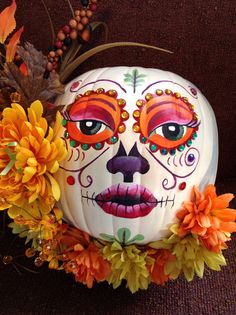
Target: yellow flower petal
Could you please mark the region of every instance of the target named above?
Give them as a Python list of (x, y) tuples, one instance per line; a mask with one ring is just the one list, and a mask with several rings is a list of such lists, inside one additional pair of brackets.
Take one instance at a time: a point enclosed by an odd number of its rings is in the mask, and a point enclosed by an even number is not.
[(57, 182), (53, 176), (52, 176), (47, 172), (46, 174), (50, 181), (52, 190), (53, 196), (57, 202), (60, 198), (60, 188)]
[(28, 182), (36, 173), (37, 172), (35, 167), (32, 167), (28, 166), (30, 167), (25, 167), (23, 173), (24, 171), (24, 177), (23, 175), (22, 182), (24, 183)]
[(29, 110), (28, 108), (28, 112), (30, 110), (34, 112), (36, 117), (36, 120), (38, 123), (43, 114), (43, 107), (42, 103), (38, 100), (34, 101), (31, 105)]

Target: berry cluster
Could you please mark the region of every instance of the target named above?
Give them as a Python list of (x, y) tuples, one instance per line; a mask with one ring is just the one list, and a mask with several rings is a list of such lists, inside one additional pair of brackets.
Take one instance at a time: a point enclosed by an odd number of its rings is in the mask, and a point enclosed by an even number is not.
[(72, 44), (73, 40), (77, 39), (79, 43), (83, 44), (89, 41), (91, 32), (91, 28), (89, 24), (90, 19), (93, 15), (93, 13), (97, 8), (97, 0), (80, 0), (83, 7), (81, 10), (76, 10), (74, 13), (74, 17), (70, 20), (68, 24), (64, 25), (58, 32), (55, 44), (49, 48), (48, 58), (47, 69), (50, 72), (57, 69), (60, 61), (64, 52), (66, 52)]

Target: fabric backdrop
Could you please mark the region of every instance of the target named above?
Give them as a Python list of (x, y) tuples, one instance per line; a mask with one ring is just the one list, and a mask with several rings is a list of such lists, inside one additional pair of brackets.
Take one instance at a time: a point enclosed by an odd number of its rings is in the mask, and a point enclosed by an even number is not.
[[(236, 129), (235, 125), (236, 117), (234, 80), (235, 72), (235, 4), (233, 0), (159, 0), (132, 0), (116, 1), (108, 0), (99, 2), (99, 8), (96, 14), (96, 20), (105, 22), (109, 29), (108, 42), (119, 41), (134, 41), (162, 47), (174, 51), (173, 55), (163, 53), (141, 48), (117, 48), (98, 54), (79, 68), (78, 73), (105, 66), (133, 65), (158, 68), (174, 72), (194, 83), (203, 93), (212, 105), (218, 123), (220, 147), (220, 154), (217, 181), (218, 193), (236, 192)], [(236, 314), (236, 236), (225, 253), (228, 264), (221, 272), (206, 271), (203, 281), (197, 278), (190, 284), (181, 278), (164, 286), (151, 285), (147, 291), (140, 291), (133, 295), (123, 287), (113, 290), (107, 283), (99, 284), (89, 291), (85, 286), (75, 283), (71, 275), (67, 275), (63, 272), (40, 269), (36, 275), (19, 267), (15, 270), (12, 265), (6, 266), (0, 263), (0, 314), (137, 314), (181, 314), (198, 315), (202, 314), (231, 315)], [(46, 53), (51, 41), (50, 26), (45, 12), (40, 0), (17, 0), (17, 24), (25, 26), (24, 38)], [(57, 30), (71, 18), (67, 0), (45, 0), (54, 25)], [(13, 249), (9, 246), (13, 238), (6, 228), (4, 232), (3, 215), (0, 216), (0, 256), (9, 253), (15, 255), (22, 250), (23, 244), (17, 240)], [(104, 42), (104, 31), (97, 31), (90, 45)], [(18, 258), (17, 263), (28, 268), (32, 265), (23, 258)], [(9, 0), (0, 0), (0, 10), (12, 2)], [(79, 0), (70, 0), (75, 9), (79, 7)], [(235, 200), (231, 206), (236, 207)]]

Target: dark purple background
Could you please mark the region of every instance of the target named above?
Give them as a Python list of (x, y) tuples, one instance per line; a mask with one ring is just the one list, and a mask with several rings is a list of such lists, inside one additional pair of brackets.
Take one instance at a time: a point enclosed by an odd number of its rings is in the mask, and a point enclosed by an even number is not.
[[(236, 192), (236, 131), (235, 122), (236, 118), (234, 81), (235, 71), (235, 16), (234, 0), (189, 0), (179, 1), (175, 0), (163, 1), (148, 0), (144, 1), (137, 0), (113, 1), (101, 1), (96, 20), (106, 22), (109, 28), (109, 41), (135, 41), (158, 46), (174, 51), (174, 55), (138, 48), (117, 48), (100, 54), (88, 61), (78, 70), (80, 74), (90, 69), (106, 66), (127, 65), (135, 65), (158, 68), (174, 72), (182, 76), (197, 85), (212, 105), (218, 121), (220, 146), (220, 156), (217, 183), (219, 193)], [(207, 271), (203, 280), (196, 279), (189, 284), (181, 278), (177, 281), (168, 283), (165, 287), (150, 286), (148, 290), (131, 295), (124, 287), (114, 290), (106, 284), (97, 285), (91, 290), (75, 283), (71, 276), (64, 273), (45, 270), (36, 275), (23, 271), (23, 275), (19, 276), (10, 265), (4, 268), (0, 263), (0, 314), (143, 314), (195, 314), (222, 314), (227, 315), (236, 314), (236, 238), (229, 244), (230, 248), (225, 253), (229, 265), (220, 272)], [(25, 25), (24, 38), (45, 52), (50, 44), (50, 27), (40, 0), (18, 0), (17, 22), (19, 27)], [(56, 30), (70, 19), (70, 12), (65, 0), (45, 0), (50, 11)], [(0, 254), (5, 254), (11, 238), (10, 234), (6, 233), (0, 239)], [(0, 0), (0, 10), (12, 1)], [(79, 0), (70, 0), (74, 8), (78, 8)], [(19, 263), (26, 264), (24, 260), (19, 259)], [(236, 207), (236, 201), (231, 205)], [(24, 245), (20, 245), (16, 252)]]

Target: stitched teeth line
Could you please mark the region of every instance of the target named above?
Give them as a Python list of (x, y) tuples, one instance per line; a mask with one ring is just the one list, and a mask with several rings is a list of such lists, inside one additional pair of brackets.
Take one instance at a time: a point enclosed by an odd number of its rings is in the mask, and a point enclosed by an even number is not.
[[(163, 197), (159, 200), (158, 200), (154, 203), (158, 204), (156, 205), (160, 204), (160, 207), (165, 206), (167, 206), (168, 203), (172, 202), (172, 204), (171, 208), (173, 208), (175, 200), (175, 194), (173, 199), (169, 199), (169, 197), (168, 195), (166, 199), (163, 199)], [(89, 204), (89, 201), (91, 201), (93, 205), (94, 206), (95, 206), (95, 202), (94, 204), (95, 199), (94, 197), (95, 193), (94, 191), (91, 197), (88, 195), (88, 191), (86, 191), (86, 195), (83, 195), (82, 193), (82, 189), (81, 192), (82, 199), (86, 199), (87, 200), (87, 204)], [(150, 202), (146, 201), (148, 202), (143, 202), (147, 204), (153, 203), (155, 202)], [(105, 203), (107, 201), (100, 200), (100, 201)]]

